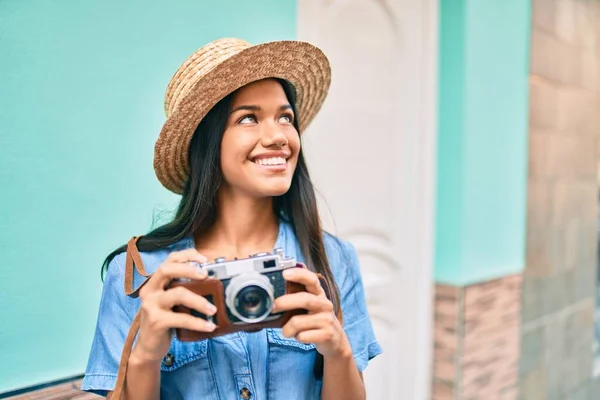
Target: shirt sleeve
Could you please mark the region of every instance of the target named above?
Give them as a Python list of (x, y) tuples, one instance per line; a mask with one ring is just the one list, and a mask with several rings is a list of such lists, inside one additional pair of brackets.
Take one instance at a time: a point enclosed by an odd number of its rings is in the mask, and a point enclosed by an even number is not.
[(125, 252), (116, 256), (109, 265), (106, 275), (102, 291), (96, 327), (86, 370), (82, 385), (82, 390), (105, 396), (114, 389), (123, 346), (135, 313), (137, 299), (128, 298), (124, 292), (124, 274), (123, 261)]
[(365, 292), (358, 258), (355, 248), (351, 243), (346, 242), (342, 242), (343, 254), (339, 261), (342, 265), (339, 267), (343, 270), (341, 281), (338, 281), (338, 287), (340, 294), (341, 305), (343, 314), (343, 327), (351, 345), (357, 367), (362, 372), (367, 366), (369, 361), (378, 355), (382, 353), (382, 349), (375, 336), (370, 316), (367, 309)]

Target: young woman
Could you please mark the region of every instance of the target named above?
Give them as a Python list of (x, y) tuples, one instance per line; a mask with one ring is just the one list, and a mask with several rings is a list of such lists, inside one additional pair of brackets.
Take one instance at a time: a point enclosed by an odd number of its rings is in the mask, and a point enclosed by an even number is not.
[[(128, 297), (122, 288), (132, 281), (126, 278), (126, 245), (110, 253), (103, 266), (105, 279), (96, 330), (82, 389), (106, 395), (114, 390), (125, 339), (135, 315), (140, 312), (138, 336), (128, 360), (124, 390), (126, 399), (308, 399), (345, 400), (366, 398), (362, 374), (369, 361), (381, 352), (368, 315), (357, 256), (353, 246), (322, 231), (312, 185), (301, 149), (301, 134), (323, 104), (330, 82), (330, 66), (323, 52), (308, 43), (292, 41), (272, 42), (254, 46), (238, 39), (220, 39), (201, 48), (180, 67), (168, 86), (165, 105), (168, 117), (156, 143), (154, 167), (158, 178), (167, 189), (183, 195), (174, 220), (140, 238), (137, 243), (146, 272), (153, 275), (139, 290), (139, 298)], [(271, 252), (278, 247), (309, 267), (284, 274), (285, 279), (305, 285), (306, 292), (283, 295), (273, 303), (276, 313), (301, 308), (309, 313), (293, 317), (283, 328), (230, 334), (194, 342), (181, 342), (172, 333), (175, 327), (210, 333), (216, 327), (204, 319), (173, 312), (172, 307), (181, 304), (210, 316), (217, 312), (208, 300), (187, 290), (166, 288), (172, 278), (206, 279), (206, 272), (195, 264), (223, 256), (231, 260), (262, 252)], [(327, 297), (315, 273), (323, 275), (332, 289)], [(133, 285), (139, 287), (145, 278), (134, 272)], [(315, 373), (317, 358), (322, 357), (322, 373)], [(336, 316), (343, 316), (343, 325)]]

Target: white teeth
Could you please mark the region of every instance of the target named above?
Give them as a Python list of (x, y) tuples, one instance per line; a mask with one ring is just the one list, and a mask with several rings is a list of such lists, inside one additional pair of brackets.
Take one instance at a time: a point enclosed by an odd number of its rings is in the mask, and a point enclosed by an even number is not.
[(254, 162), (260, 165), (282, 165), (286, 163), (286, 159), (281, 157), (272, 157), (274, 158), (258, 159)]

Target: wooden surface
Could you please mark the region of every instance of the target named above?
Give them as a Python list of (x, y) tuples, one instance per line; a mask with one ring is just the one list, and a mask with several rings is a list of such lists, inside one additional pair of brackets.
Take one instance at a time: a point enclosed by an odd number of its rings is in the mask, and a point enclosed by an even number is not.
[(12, 400), (63, 400), (70, 399), (85, 400), (102, 399), (103, 397), (93, 394), (80, 391), (81, 383), (81, 379), (73, 381), (35, 391), (6, 398)]

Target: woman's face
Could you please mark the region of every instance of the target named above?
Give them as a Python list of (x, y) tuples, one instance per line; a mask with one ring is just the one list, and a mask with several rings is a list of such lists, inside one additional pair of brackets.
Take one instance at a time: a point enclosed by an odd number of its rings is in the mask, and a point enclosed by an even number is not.
[(293, 123), (295, 116), (282, 87), (276, 80), (268, 79), (252, 83), (238, 90), (232, 98), (230, 110), (221, 145), (221, 167), (224, 179), (223, 189), (257, 198), (282, 195), (289, 189), (300, 150), (300, 137)]

